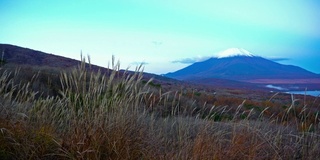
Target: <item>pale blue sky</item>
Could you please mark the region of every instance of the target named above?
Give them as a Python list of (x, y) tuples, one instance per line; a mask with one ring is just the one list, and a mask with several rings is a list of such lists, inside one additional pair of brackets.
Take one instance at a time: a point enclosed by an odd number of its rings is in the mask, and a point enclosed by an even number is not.
[(268, 58), (279, 58), (284, 59), (280, 63), (297, 65), (320, 74), (320, 1), (314, 0), (268, 0), (262, 1), (250, 0), (225, 0), (221, 1), (207, 0), (93, 0), (0, 0), (0, 43), (12, 44), (72, 58), (79, 59), (81, 50), (86, 54), (90, 55), (93, 63), (106, 67), (113, 54), (121, 61), (122, 69), (131, 65), (134, 70), (136, 63), (146, 62), (145, 71), (160, 74), (174, 71), (188, 65), (187, 63), (178, 63), (186, 60), (190, 62), (200, 60), (216, 55), (220, 51), (230, 48), (237, 47), (246, 49), (256, 55)]

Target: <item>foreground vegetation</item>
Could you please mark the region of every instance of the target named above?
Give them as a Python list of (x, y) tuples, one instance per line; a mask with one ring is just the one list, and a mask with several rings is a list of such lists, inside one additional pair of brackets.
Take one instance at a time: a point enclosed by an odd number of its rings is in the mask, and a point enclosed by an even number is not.
[[(184, 90), (163, 92), (160, 85), (151, 81), (145, 81), (139, 66), (135, 73), (119, 72), (119, 64), (112, 64), (113, 71), (107, 74), (97, 71), (92, 72), (88, 66), (83, 63), (77, 68), (53, 76), (59, 79), (59, 82), (47, 80), (47, 87), (54, 86), (54, 90), (46, 90), (46, 86), (39, 84), (39, 74), (35, 74), (26, 81), (21, 81), (21, 71), (12, 72), (2, 71), (0, 77), (0, 159), (317, 159), (320, 154), (319, 103), (316, 97), (312, 103), (295, 99), (292, 95), (291, 104), (278, 107), (271, 100), (275, 97), (258, 104), (242, 100), (237, 106), (233, 106), (225, 99), (215, 99), (200, 92), (190, 93)], [(195, 97), (207, 96), (207, 102), (199, 106), (200, 100)]]

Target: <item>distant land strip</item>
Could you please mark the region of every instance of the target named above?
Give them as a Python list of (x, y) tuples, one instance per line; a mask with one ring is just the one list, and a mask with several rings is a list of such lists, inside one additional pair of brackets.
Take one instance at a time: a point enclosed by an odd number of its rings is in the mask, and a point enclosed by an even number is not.
[(310, 78), (308, 79), (256, 79), (248, 80), (244, 80), (244, 82), (254, 83), (263, 84), (320, 84), (320, 78)]

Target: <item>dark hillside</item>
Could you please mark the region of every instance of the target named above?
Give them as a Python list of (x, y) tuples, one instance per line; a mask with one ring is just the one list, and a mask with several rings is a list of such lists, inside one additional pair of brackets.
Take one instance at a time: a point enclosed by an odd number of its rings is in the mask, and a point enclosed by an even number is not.
[(7, 44), (0, 44), (0, 50), (3, 57), (2, 57), (5, 61), (7, 63), (23, 65), (41, 66), (56, 67), (62, 68), (67, 67), (71, 67), (80, 64), (78, 60), (76, 60), (64, 57), (51, 54), (48, 54), (43, 52), (30, 49)]

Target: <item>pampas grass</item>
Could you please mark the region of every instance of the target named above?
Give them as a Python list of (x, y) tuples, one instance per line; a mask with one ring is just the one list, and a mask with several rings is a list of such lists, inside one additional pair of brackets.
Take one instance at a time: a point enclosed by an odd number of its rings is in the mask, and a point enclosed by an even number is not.
[[(148, 84), (153, 81), (143, 82), (142, 66), (138, 66), (134, 73), (124, 72), (119, 71), (120, 65), (113, 60), (110, 73), (104, 74), (100, 71), (92, 71), (83, 57), (81, 65), (71, 71), (61, 72), (60, 79), (61, 88), (58, 96), (36, 97), (37, 93), (31, 89), (32, 82), (16, 84), (13, 79), (18, 75), (19, 71), (12, 73), (5, 71), (0, 76), (0, 159), (317, 159), (320, 154), (320, 137), (318, 112), (311, 112), (306, 104), (300, 111), (295, 105), (296, 99), (292, 98), (292, 105), (279, 115), (265, 116), (264, 112), (269, 111), (269, 106), (265, 106), (265, 109), (258, 113), (254, 113), (254, 109), (244, 112), (243, 108), (245, 101), (233, 110), (225, 106), (213, 106), (208, 109), (199, 109), (194, 107), (192, 102), (189, 106), (181, 106), (181, 93), (175, 92), (154, 92)], [(252, 118), (253, 113), (258, 117)]]

